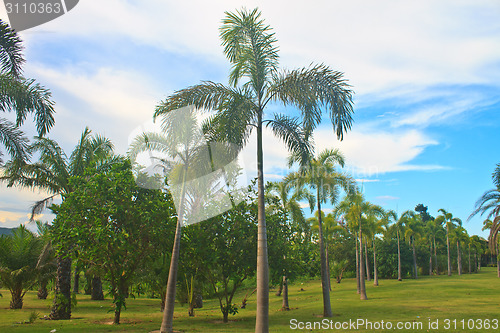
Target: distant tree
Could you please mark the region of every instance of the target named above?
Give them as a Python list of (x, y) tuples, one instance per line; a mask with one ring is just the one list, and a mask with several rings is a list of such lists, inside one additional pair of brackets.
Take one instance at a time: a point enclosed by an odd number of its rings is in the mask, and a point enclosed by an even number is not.
[(422, 223), (420, 215), (416, 215), (414, 211), (408, 210), (401, 215), (404, 220), (405, 226), (405, 232), (404, 237), (409, 243), (412, 248), (413, 256), (413, 266), (414, 278), (418, 279), (417, 255), (416, 252), (416, 239), (422, 237)]
[(131, 280), (138, 269), (147, 263), (147, 258), (152, 257), (173, 228), (175, 212), (170, 196), (158, 190), (148, 190), (137, 186), (131, 171), (130, 162), (124, 161), (117, 164), (106, 172), (94, 174), (92, 169), (88, 170), (94, 175), (89, 178), (84, 176), (71, 178), (69, 184), (75, 189), (70, 193), (66, 194), (63, 203), (59, 205), (53, 205), (52, 209), (56, 215), (52, 231), (55, 247), (68, 248), (71, 244), (78, 253), (79, 258), (82, 262), (96, 266), (104, 273), (104, 278), (110, 283), (114, 306), (114, 323), (119, 325), (121, 310), (124, 306)]
[[(0, 118), (0, 142), (4, 147), (12, 159), (21, 162), (25, 162), (28, 158), (29, 154), (28, 149), (28, 141), (19, 127), (24, 123), (28, 114), (34, 114), (36, 128), (39, 136), (45, 136), (54, 124), (54, 103), (51, 99), (51, 93), (32, 79), (23, 78), (22, 70), (25, 60), (22, 51), (23, 49), (22, 42), (15, 30), (11, 29), (8, 24), (0, 19), (0, 111), (5, 112), (10, 112), (14, 111), (16, 114), (16, 122), (14, 123), (4, 118)], [(0, 149), (0, 165), (3, 165), (2, 156), (2, 152)]]
[(450, 241), (450, 229), (455, 225), (461, 226), (462, 222), (459, 218), (453, 217), (453, 214), (449, 212), (444, 209), (440, 209), (437, 211), (441, 213), (441, 215), (437, 216), (436, 219), (438, 223), (442, 224), (444, 223), (446, 227), (446, 240), (447, 246), (448, 268), (448, 276), (452, 276), (451, 269), (451, 264)]
[(418, 213), (420, 214), (422, 221), (425, 225), (429, 220), (431, 220), (435, 219), (428, 213), (428, 207), (423, 205), (424, 204), (418, 204), (415, 208), (414, 210)]

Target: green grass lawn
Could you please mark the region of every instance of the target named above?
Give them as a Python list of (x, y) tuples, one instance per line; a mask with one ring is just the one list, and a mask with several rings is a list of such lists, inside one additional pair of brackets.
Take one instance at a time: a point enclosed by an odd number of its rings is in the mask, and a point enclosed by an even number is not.
[[(420, 325), (404, 331), (409, 332), (471, 332), (500, 331), (500, 322), (495, 330), (494, 323), (490, 322), (490, 328), (479, 328), (479, 323), (486, 324), (485, 320), (500, 319), (500, 280), (496, 276), (496, 268), (485, 268), (478, 274), (456, 276), (424, 277), (418, 280), (380, 280), (380, 287), (374, 287), (372, 283), (367, 281), (367, 293), (370, 300), (360, 301), (356, 291), (355, 279), (344, 279), (341, 284), (333, 284), (331, 298), (334, 315), (331, 324), (334, 328), (305, 329), (301, 331), (326, 332), (336, 332), (335, 325), (363, 320), (369, 321), (374, 325), (372, 329), (364, 325), (346, 330), (354, 332), (384, 332), (397, 331), (398, 321), (403, 325)], [(159, 300), (143, 298), (129, 299), (127, 309), (122, 312), (122, 325), (110, 325), (114, 314), (106, 311), (110, 308), (111, 300), (99, 301), (91, 301), (88, 296), (80, 295), (71, 320), (63, 321), (36, 320), (33, 324), (23, 324), (19, 322), (27, 321), (33, 311), (37, 312), (39, 316), (48, 315), (51, 300), (37, 300), (35, 291), (28, 293), (25, 297), (23, 310), (9, 310), (10, 293), (2, 289), (3, 296), (0, 300), (0, 332), (49, 332), (54, 329), (58, 332), (149, 332), (160, 328), (162, 314), (159, 310)], [(274, 295), (274, 290), (270, 295), (270, 332), (291, 332), (300, 331), (298, 322), (322, 322), (322, 305), (320, 281), (309, 281), (291, 285), (289, 293), (290, 311), (280, 312), (281, 298)], [(230, 317), (230, 322), (226, 324), (222, 323), (222, 317), (216, 300), (204, 300), (204, 308), (195, 310), (195, 317), (188, 317), (187, 308), (176, 304), (174, 328), (181, 332), (253, 332), (255, 319), (255, 294), (249, 300), (246, 310), (241, 308), (238, 314)], [(383, 319), (385, 327), (392, 324), (392, 329), (377, 329)], [(242, 291), (234, 300), (239, 304), (246, 292)], [(293, 319), (297, 320), (297, 329), (293, 330), (290, 323)], [(429, 321), (438, 325), (429, 329)]]

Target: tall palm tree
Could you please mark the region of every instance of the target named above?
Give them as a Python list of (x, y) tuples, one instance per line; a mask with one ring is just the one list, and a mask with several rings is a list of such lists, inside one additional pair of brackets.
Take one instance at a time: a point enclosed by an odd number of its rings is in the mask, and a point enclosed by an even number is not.
[(430, 248), (429, 267), (429, 275), (432, 275), (433, 270), (433, 266), (432, 257), (434, 251), (434, 266), (436, 270), (436, 275), (439, 275), (438, 260), (437, 255), (436, 238), (444, 234), (444, 230), (443, 229), (440, 221), (435, 219), (427, 221), (425, 228), (425, 232), (427, 236), (429, 243)]
[(371, 205), (370, 209), (367, 215), (367, 220), (368, 234), (372, 246), (373, 254), (373, 262), (374, 282), (374, 286), (379, 286), (378, 279), (377, 260), (376, 243), (377, 235), (385, 232), (389, 221), (389, 217), (387, 213), (381, 206), (377, 205)]
[(457, 246), (457, 267), (458, 275), (462, 275), (462, 259), (461, 244), (465, 243), (468, 241), (469, 237), (467, 233), (466, 229), (461, 226), (456, 226), (458, 227), (453, 228), (453, 237), (456, 242)]
[(457, 225), (461, 226), (462, 225), (462, 221), (458, 218), (454, 217), (452, 213), (448, 212), (444, 209), (439, 209), (438, 212), (442, 214), (438, 216), (437, 215), (436, 219), (440, 224), (445, 223), (446, 227), (446, 236), (447, 248), (448, 270), (448, 276), (452, 276), (451, 269), (451, 262), (450, 241), (450, 229), (451, 229), (453, 225)]
[[(338, 149), (332, 150), (326, 149), (320, 153), (317, 157), (310, 157), (306, 165), (302, 164), (299, 168), (299, 170), (288, 175), (289, 180), (295, 183), (295, 187), (299, 190), (304, 186), (309, 188), (315, 192), (315, 200), (310, 202), (312, 212), (315, 205), (318, 212), (318, 233), (320, 252), (321, 269), (324, 317), (331, 317), (332, 315), (329, 290), (330, 292), (329, 274), (324, 240), (323, 223), (322, 219), (323, 215), (321, 205), (328, 202), (333, 204), (337, 201), (339, 193), (339, 188), (343, 188), (347, 192), (351, 192), (354, 186), (354, 181), (347, 175), (336, 170), (336, 165), (343, 167), (345, 162), (343, 156)], [(300, 160), (298, 155), (291, 155), (290, 164)]]
[[(51, 99), (51, 93), (32, 79), (27, 79), (22, 76), (22, 67), (25, 61), (22, 52), (22, 41), (14, 30), (10, 28), (8, 24), (0, 20), (0, 111), (5, 112), (10, 112), (14, 111), (16, 114), (16, 123), (0, 117), (0, 142), (13, 159), (24, 161), (28, 158), (28, 141), (21, 130), (18, 127), (24, 123), (28, 114), (33, 114), (35, 119), (36, 128), (39, 136), (45, 135), (54, 124), (54, 103)], [(0, 151), (0, 166), (2, 163), (2, 151)]]
[[(243, 9), (234, 13), (226, 12), (220, 32), (224, 52), (232, 66), (229, 76), (229, 86), (209, 81), (175, 92), (158, 106), (155, 112), (155, 117), (192, 104), (199, 109), (217, 111), (206, 127), (211, 133), (214, 140), (226, 141), (241, 147), (245, 146), (251, 133), (255, 129), (257, 133), (258, 205), (257, 305), (256, 332), (268, 332), (269, 298), (269, 278), (267, 254), (267, 239), (264, 201), (263, 130), (264, 125), (285, 142), (289, 150), (301, 157), (302, 162), (306, 164), (313, 149), (307, 139), (319, 123), (324, 110), (328, 111), (337, 137), (341, 140), (345, 132), (350, 129), (352, 122), (352, 93), (341, 73), (332, 70), (324, 65), (314, 65), (310, 67), (289, 71), (278, 71), (279, 56), (274, 34), (269, 26), (260, 18), (261, 14), (257, 9), (249, 11)], [(277, 113), (272, 118), (266, 118), (265, 107), (274, 102), (296, 106), (300, 111), (301, 115), (300, 119)], [(172, 323), (163, 325), (162, 332), (172, 332)]]
[(387, 217), (388, 221), (391, 221), (395, 224), (391, 225), (396, 229), (397, 242), (398, 258), (398, 281), (402, 281), (402, 272), (401, 255), (400, 240), (402, 231), (404, 235), (404, 223), (405, 219), (401, 216), (402, 217), (398, 217), (398, 215), (395, 211), (391, 210), (388, 211), (387, 212)]
[[(37, 214), (41, 213), (45, 208), (50, 206), (56, 197), (63, 198), (74, 190), (69, 180), (74, 176), (84, 176), (86, 172), (93, 171), (97, 173), (107, 168), (118, 159), (112, 156), (113, 145), (109, 139), (98, 135), (92, 135), (90, 129), (85, 128), (77, 145), (69, 157), (53, 139), (37, 137), (34, 143), (29, 147), (29, 152), (37, 152), (40, 156), (38, 162), (30, 163), (15, 160), (7, 163), (4, 174), (0, 180), (6, 182), (8, 186), (16, 186), (33, 189), (37, 188), (47, 191), (51, 195), (36, 202), (31, 208), (31, 220)], [(59, 248), (57, 252), (57, 263), (56, 294), (50, 317), (56, 319), (69, 319), (71, 315), (71, 261), (68, 249)], [(56, 248), (58, 244), (53, 244)]]
[(365, 281), (364, 277), (365, 275), (365, 269), (363, 263), (363, 233), (366, 227), (366, 216), (374, 206), (365, 200), (359, 189), (357, 189), (349, 194), (338, 204), (337, 208), (338, 212), (344, 214), (344, 218), (348, 221), (349, 229), (355, 232), (355, 236), (359, 245), (358, 252), (358, 261), (357, 278), (359, 281), (359, 292), (361, 300), (367, 300)]
[(414, 278), (418, 280), (418, 270), (416, 256), (416, 250), (415, 243), (417, 238), (421, 237), (421, 230), (422, 224), (421, 216), (413, 211), (408, 210), (402, 214), (402, 218), (404, 218), (405, 228), (405, 233), (404, 237), (409, 243), (412, 247), (413, 255), (413, 264)]

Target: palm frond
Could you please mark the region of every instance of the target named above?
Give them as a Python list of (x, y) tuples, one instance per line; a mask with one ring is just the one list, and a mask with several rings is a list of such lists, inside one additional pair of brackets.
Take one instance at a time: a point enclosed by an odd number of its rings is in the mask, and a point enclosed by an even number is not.
[(293, 118), (283, 115), (275, 114), (273, 120), (269, 120), (266, 125), (272, 129), (273, 133), (277, 136), (284, 142), (292, 156), (303, 166), (308, 164), (311, 156), (314, 152), (314, 147), (311, 141), (307, 139), (305, 134), (301, 127), (297, 118)]
[(25, 61), (22, 52), (23, 48), (21, 40), (15, 31), (4, 21), (0, 20), (0, 68), (1, 74), (8, 74), (13, 76), (17, 78), (21, 76), (22, 72), (22, 66)]
[(304, 128), (308, 136), (322, 120), (323, 107), (328, 113), (330, 118), (338, 139), (342, 140), (344, 133), (350, 129), (353, 121), (352, 117), (353, 111), (352, 91), (344, 78), (342, 73), (332, 70), (327, 66), (321, 64), (306, 68), (298, 69), (291, 71), (286, 71), (276, 76), (272, 86), (270, 86), (267, 98), (269, 100), (281, 102), (285, 105), (293, 105), (301, 109)]
[(23, 124), (28, 114), (34, 114), (36, 128), (39, 136), (45, 135), (55, 123), (54, 116), (54, 103), (51, 99), (51, 94), (49, 90), (43, 87), (34, 80), (28, 80), (23, 78), (17, 79), (9, 75), (4, 74), (0, 74), (0, 111), (6, 112), (15, 111), (17, 115), (16, 124), (19, 126)]
[(31, 212), (30, 221), (34, 221), (35, 214), (36, 215), (41, 214), (44, 209), (49, 207), (52, 205), (54, 198), (60, 195), (61, 194), (57, 193), (34, 203), (31, 208)]
[(243, 9), (234, 13), (226, 12), (226, 16), (222, 22), (223, 24), (220, 29), (220, 35), (226, 56), (232, 64), (232, 69), (229, 76), (229, 81), (231, 85), (236, 86), (241, 78), (246, 77), (250, 80), (244, 86), (251, 85), (257, 94), (261, 94), (276, 71), (279, 59), (277, 46), (275, 46), (276, 40), (271, 28), (260, 19), (261, 13), (256, 9), (249, 11)]
[[(23, 162), (27, 160), (29, 156), (27, 152), (28, 146), (28, 139), (25, 137), (23, 132), (16, 127), (16, 125), (6, 119), (0, 118), (0, 143), (2, 143), (9, 154), (13, 159)], [(0, 164), (2, 164), (2, 160), (0, 158)]]

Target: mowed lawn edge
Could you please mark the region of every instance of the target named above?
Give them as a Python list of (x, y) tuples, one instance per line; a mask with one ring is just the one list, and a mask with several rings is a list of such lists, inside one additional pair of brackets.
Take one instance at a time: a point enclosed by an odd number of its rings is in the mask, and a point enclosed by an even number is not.
[[(353, 331), (358, 332), (393, 332), (397, 330), (412, 332), (474, 332), (497, 331), (494, 320), (500, 319), (500, 280), (496, 275), (496, 268), (488, 267), (475, 274), (428, 276), (423, 276), (417, 280), (407, 279), (401, 282), (396, 280), (380, 280), (378, 288), (367, 280), (368, 301), (361, 301), (356, 293), (355, 279), (345, 279), (339, 284), (333, 282), (331, 296), (333, 312), (333, 318), (323, 318), (320, 280), (291, 283), (289, 290), (290, 311), (281, 311), (281, 297), (275, 296), (275, 289), (270, 292), (270, 332), (312, 331), (317, 332)], [(49, 332), (54, 329), (58, 332), (149, 332), (159, 329), (162, 317), (159, 300), (141, 297), (127, 299), (127, 308), (122, 314), (122, 324), (112, 326), (113, 313), (108, 311), (111, 307), (111, 300), (93, 301), (86, 295), (77, 295), (78, 305), (73, 310), (72, 320), (54, 321), (38, 319), (32, 324), (24, 323), (34, 311), (41, 317), (49, 314), (52, 299), (38, 300), (35, 292), (26, 293), (23, 310), (9, 310), (10, 294), (7, 290), (0, 290), (3, 296), (0, 300), (0, 332)], [(249, 298), (246, 309), (239, 309), (239, 313), (230, 317), (229, 323), (223, 324), (217, 299), (204, 300), (204, 308), (195, 310), (195, 317), (189, 317), (187, 306), (176, 305), (174, 328), (181, 332), (253, 332), (255, 321), (255, 295)], [(241, 290), (234, 299), (236, 304), (240, 304), (248, 290)]]

